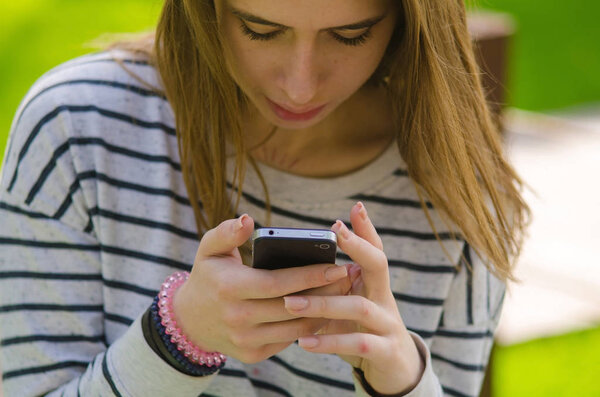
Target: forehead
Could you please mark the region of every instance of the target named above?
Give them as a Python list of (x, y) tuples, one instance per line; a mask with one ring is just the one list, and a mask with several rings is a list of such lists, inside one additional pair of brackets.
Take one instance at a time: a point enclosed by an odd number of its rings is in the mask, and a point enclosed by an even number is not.
[(217, 0), (223, 3), (225, 8), (231, 8), (245, 12), (282, 25), (301, 28), (319, 29), (350, 24), (359, 20), (379, 16), (388, 11), (393, 0)]

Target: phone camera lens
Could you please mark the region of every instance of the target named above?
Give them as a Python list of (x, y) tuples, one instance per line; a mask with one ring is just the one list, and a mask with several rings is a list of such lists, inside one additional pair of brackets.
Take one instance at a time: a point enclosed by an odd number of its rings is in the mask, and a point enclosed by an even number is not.
[(274, 233), (274, 231), (273, 230), (269, 230), (268, 234), (269, 232), (269, 235), (273, 235)]

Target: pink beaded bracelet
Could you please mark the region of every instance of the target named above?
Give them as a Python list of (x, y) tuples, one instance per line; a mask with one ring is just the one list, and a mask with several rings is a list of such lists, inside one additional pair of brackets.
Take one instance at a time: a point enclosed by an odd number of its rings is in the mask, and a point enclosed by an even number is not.
[(189, 272), (176, 272), (167, 278), (162, 285), (159, 293), (158, 308), (158, 312), (161, 319), (161, 323), (165, 328), (166, 332), (170, 337), (171, 342), (176, 346), (177, 350), (181, 351), (186, 358), (192, 363), (212, 367), (213, 365), (219, 367), (226, 362), (226, 356), (218, 352), (207, 352), (201, 349), (186, 337), (178, 326), (175, 317), (173, 307), (173, 297), (175, 292), (189, 277)]

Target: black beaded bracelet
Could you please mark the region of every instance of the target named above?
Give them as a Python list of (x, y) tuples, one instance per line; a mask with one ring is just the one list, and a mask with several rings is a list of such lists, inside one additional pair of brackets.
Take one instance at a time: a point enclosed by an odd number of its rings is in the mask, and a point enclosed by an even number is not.
[(215, 373), (223, 367), (225, 363), (223, 362), (219, 365), (215, 365), (211, 366), (196, 364), (187, 359), (171, 340), (169, 335), (167, 334), (164, 326), (162, 325), (160, 316), (158, 312), (158, 296), (156, 296), (150, 308), (150, 316), (156, 330), (168, 352), (185, 370), (189, 374), (195, 376), (206, 376)]

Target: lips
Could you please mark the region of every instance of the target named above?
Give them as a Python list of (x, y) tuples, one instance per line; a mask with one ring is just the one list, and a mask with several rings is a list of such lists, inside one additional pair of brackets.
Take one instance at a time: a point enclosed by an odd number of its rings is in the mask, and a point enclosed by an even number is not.
[(267, 98), (267, 101), (271, 108), (278, 117), (284, 120), (291, 121), (304, 121), (309, 120), (313, 118), (318, 115), (325, 106), (324, 105), (317, 107), (306, 109), (297, 110), (288, 108), (278, 104), (274, 102)]

